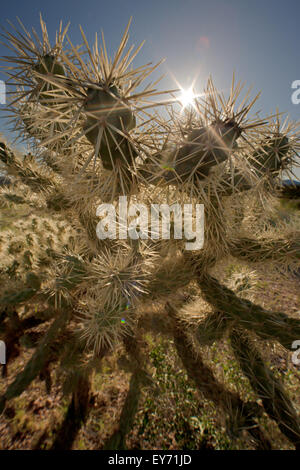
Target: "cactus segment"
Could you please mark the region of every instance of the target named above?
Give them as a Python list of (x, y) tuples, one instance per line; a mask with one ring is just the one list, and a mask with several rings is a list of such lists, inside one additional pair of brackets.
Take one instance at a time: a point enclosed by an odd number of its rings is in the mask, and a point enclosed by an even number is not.
[(219, 164), (228, 159), (236, 145), (236, 139), (240, 136), (241, 132), (237, 125), (232, 121), (227, 122), (216, 122), (206, 127), (201, 127), (193, 130), (187, 135), (185, 143), (177, 150), (173, 154), (173, 158), (167, 160), (174, 171), (163, 176), (169, 181), (173, 183), (176, 179), (176, 174), (181, 181), (187, 181), (194, 175), (201, 180), (208, 176), (212, 167)]
[(104, 129), (104, 135), (102, 138), (99, 153), (105, 169), (112, 170), (117, 159), (124, 163), (124, 155), (129, 165), (132, 163), (132, 159), (136, 157), (137, 153), (129, 141), (112, 129), (108, 129), (110, 125), (124, 133), (133, 129), (136, 125), (136, 120), (132, 111), (121, 102), (121, 97), (116, 86), (111, 86), (108, 90), (100, 89), (88, 88), (85, 109), (87, 117), (83, 127), (87, 138), (96, 148), (99, 132), (102, 125)]

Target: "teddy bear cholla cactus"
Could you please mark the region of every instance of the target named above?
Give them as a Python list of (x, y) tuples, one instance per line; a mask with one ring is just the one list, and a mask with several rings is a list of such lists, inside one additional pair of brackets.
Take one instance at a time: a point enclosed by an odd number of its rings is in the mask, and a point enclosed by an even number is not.
[[(122, 448), (143, 387), (151, 382), (139, 341), (147, 305), (161, 305), (161, 321), (169, 323), (178, 354), (190, 378), (204, 395), (231, 417), (231, 429), (247, 429), (259, 447), (263, 441), (263, 433), (255, 421), (264, 410), (256, 403), (244, 403), (237, 393), (225, 389), (201, 358), (201, 347), (229, 336), (235, 356), (270, 417), (276, 420), (281, 430), (297, 448), (300, 444), (300, 431), (298, 419), (289, 398), (262, 359), (252, 336), (254, 332), (260, 339), (278, 341), (288, 350), (300, 334), (300, 321), (278, 312), (268, 312), (261, 307), (243, 299), (211, 275), (219, 262), (231, 256), (257, 262), (281, 262), (286, 259), (290, 265), (299, 261), (299, 228), (284, 224), (278, 237), (268, 221), (270, 211), (261, 210), (269, 231), (261, 230), (263, 220), (255, 220), (255, 214), (275, 197), (277, 177), (294, 163), (299, 144), (297, 125), (284, 123), (281, 129), (279, 118), (247, 119), (256, 98), (252, 102), (245, 99), (237, 106), (242, 87), (233, 83), (228, 99), (219, 94), (210, 79), (202, 97), (195, 99), (193, 111), (176, 112), (172, 91), (168, 100), (155, 100), (160, 94), (151, 83), (140, 91), (141, 84), (155, 68), (149, 65), (135, 69), (129, 68), (135, 54), (132, 47), (126, 52), (129, 24), (114, 58), (109, 60), (104, 40), (99, 48), (97, 37), (92, 50), (82, 32), (84, 47), (64, 46), (65, 31), (60, 27), (54, 46), (50, 45), (45, 25), (41, 19), (43, 38), (39, 40), (23, 28), (23, 33), (6, 33), (6, 39), (15, 50), (8, 73), (15, 85), (9, 109), (22, 137), (33, 138), (43, 152), (39, 163), (27, 158), (22, 161), (6, 146), (2, 145), (0, 156), (8, 172), (34, 195), (29, 200), (38, 217), (48, 218), (52, 239), (47, 261), (43, 260), (34, 228), (32, 248), (36, 261), (29, 266), (21, 260), (12, 271), (12, 258), (1, 268), (6, 287), (2, 289), (3, 321), (11, 338), (11, 321), (18, 323), (12, 338), (20, 338), (26, 331), (25, 320), (14, 317), (19, 305), (39, 306), (39, 322), (53, 319), (50, 328), (40, 340), (29, 363), (9, 386), (1, 399), (0, 410), (4, 409), (6, 401), (22, 393), (34, 378), (45, 371), (50, 360), (60, 361), (61, 368), (66, 371), (66, 388), (71, 388), (75, 402), (87, 401), (81, 390), (87, 387), (96, 362), (122, 342), (130, 359), (127, 367), (132, 373), (130, 387), (121, 418), (120, 428), (107, 444), (106, 448)], [(109, 201), (117, 207), (118, 195), (128, 196), (128, 202), (149, 203), (203, 203), (205, 207), (205, 240), (203, 249), (192, 253), (184, 250), (184, 240), (98, 240), (96, 233), (98, 203)], [(196, 280), (198, 295), (211, 306), (197, 317), (186, 293)], [(16, 183), (14, 190), (1, 189), (1, 200), (15, 202), (23, 188)], [(152, 110), (163, 105), (171, 117), (167, 120)], [(25, 243), (30, 234), (30, 223), (18, 237)], [(3, 250), (11, 249), (8, 233)], [(23, 286), (24, 296), (18, 297), (19, 285)], [(12, 291), (15, 280), (19, 283), (17, 292)]]

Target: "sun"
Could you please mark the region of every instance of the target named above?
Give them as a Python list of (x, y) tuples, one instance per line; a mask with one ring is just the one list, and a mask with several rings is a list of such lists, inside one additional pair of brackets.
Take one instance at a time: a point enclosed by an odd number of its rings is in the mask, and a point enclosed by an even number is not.
[(187, 90), (183, 89), (181, 90), (181, 94), (179, 98), (180, 101), (183, 109), (187, 107), (188, 106), (192, 106), (196, 97), (192, 88), (191, 86), (190, 88), (186, 89)]

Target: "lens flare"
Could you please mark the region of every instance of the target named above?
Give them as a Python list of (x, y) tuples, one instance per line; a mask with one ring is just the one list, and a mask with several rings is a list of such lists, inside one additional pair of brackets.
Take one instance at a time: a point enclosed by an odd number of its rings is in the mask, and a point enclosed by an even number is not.
[(188, 106), (192, 106), (196, 97), (196, 96), (193, 91), (192, 87), (189, 87), (191, 88), (184, 90), (183, 88), (181, 91), (181, 95), (179, 99), (182, 105), (183, 109)]

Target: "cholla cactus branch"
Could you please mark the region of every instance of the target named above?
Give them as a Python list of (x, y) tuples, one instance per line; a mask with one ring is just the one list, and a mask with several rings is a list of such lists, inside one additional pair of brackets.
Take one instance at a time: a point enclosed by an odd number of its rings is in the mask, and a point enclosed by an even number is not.
[(249, 261), (258, 263), (265, 260), (274, 260), (282, 263), (286, 263), (290, 262), (294, 259), (300, 259), (300, 234), (296, 233), (288, 239), (280, 239), (276, 240), (263, 238), (258, 240), (254, 240), (246, 238), (236, 240), (232, 243), (231, 254), (235, 257), (245, 259)]

